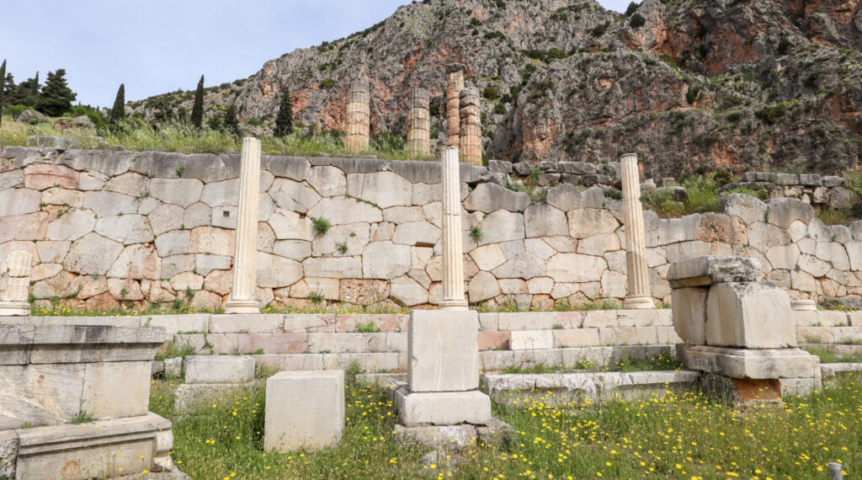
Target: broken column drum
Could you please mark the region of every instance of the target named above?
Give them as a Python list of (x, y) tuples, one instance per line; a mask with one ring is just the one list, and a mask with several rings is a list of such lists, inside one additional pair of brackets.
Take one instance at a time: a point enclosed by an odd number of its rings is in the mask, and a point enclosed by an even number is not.
[(367, 150), (369, 145), (370, 123), (369, 91), (367, 83), (362, 80), (355, 80), (350, 86), (348, 94), (347, 115), (347, 128), (345, 140), (345, 146), (348, 152), (353, 153), (358, 153)]
[(482, 165), (482, 141), (480, 99), (478, 89), (474, 88), (466, 88), (461, 91), (460, 96), (460, 146), (461, 160), (465, 163), (480, 166)]
[(34, 256), (24, 251), (14, 251), (4, 260), (0, 258), (0, 316), (28, 316), (30, 312), (30, 305), (28, 301), (31, 269)]
[(442, 158), (443, 217), (442, 240), (443, 262), (443, 298), (440, 304), (440, 310), (466, 310), (468, 305), (464, 294), (464, 278), (461, 211), (460, 192), (460, 170), (457, 148), (449, 147), (443, 149)]
[(241, 159), (240, 186), (240, 192), (236, 236), (232, 290), (228, 301), (225, 306), (227, 314), (259, 313), (260, 309), (259, 303), (255, 300), (256, 286), (256, 260), (258, 228), (261, 152), (261, 141), (255, 138), (244, 138)]
[(643, 211), (640, 199), (640, 178), (636, 154), (627, 154), (622, 156), (621, 161), (623, 196), (623, 205), (625, 225), (626, 252), (627, 296), (624, 303), (624, 309), (650, 309), (656, 307), (650, 293), (649, 272), (646, 254), (646, 244)]
[(408, 101), (407, 124), (408, 131), (407, 144), (407, 149), (410, 154), (414, 156), (421, 157), (428, 156), (430, 152), (430, 113), (429, 109), (430, 95), (428, 91), (424, 89), (419, 88), (411, 90)]
[(446, 105), (446, 122), (447, 146), (452, 147), (460, 147), (460, 142), (459, 138), (460, 130), (460, 94), (464, 87), (464, 79), (462, 70), (450, 70), (447, 76)]

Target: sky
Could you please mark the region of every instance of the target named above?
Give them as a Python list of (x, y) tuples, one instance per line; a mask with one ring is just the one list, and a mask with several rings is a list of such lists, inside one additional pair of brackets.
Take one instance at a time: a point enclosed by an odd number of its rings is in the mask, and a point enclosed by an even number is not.
[[(298, 48), (305, 48), (341, 38), (365, 29), (388, 17), (409, 0), (99, 0), (0, 0), (0, 61), (7, 59), (7, 71), (13, 74), (17, 83), (32, 77), (38, 70), (43, 84), (48, 71), (64, 68), (71, 88), (78, 94), (77, 103), (103, 107), (112, 105), (119, 85), (125, 83), (127, 102), (179, 89), (194, 90), (202, 73), (208, 87), (254, 75), (268, 61)], [(623, 11), (629, 0), (599, 0), (606, 8)]]

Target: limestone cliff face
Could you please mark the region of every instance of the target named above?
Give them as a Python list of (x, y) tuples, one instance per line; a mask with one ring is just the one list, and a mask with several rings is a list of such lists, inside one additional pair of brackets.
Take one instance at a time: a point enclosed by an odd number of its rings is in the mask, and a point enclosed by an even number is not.
[[(644, 21), (640, 27), (631, 17), (609, 12), (592, 0), (430, 0), (403, 6), (384, 22), (344, 39), (309, 49), (297, 50), (265, 64), (262, 70), (239, 85), (216, 89), (207, 96), (208, 106), (219, 108), (235, 100), (242, 119), (259, 119), (267, 126), (278, 112), (276, 94), (284, 84), (292, 89), (297, 120), (324, 129), (344, 130), (347, 84), (360, 75), (370, 84), (372, 133), (405, 134), (407, 92), (414, 87), (430, 89), (433, 107), (443, 103), (446, 64), (462, 63), (467, 84), (488, 92), (482, 108), (485, 157), (533, 163), (543, 160), (601, 162), (615, 160), (623, 152), (636, 151), (644, 158), (649, 175), (674, 175), (705, 165), (740, 171), (758, 169), (840, 171), (857, 166), (862, 157), (862, 0), (744, 0), (644, 1), (636, 12)], [(431, 130), (444, 137), (444, 117), (436, 115)]]

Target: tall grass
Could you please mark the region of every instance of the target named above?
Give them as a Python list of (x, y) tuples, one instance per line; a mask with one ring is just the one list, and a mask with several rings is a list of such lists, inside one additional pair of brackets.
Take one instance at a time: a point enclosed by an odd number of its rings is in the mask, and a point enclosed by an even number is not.
[[(4, 117), (0, 133), (0, 146), (27, 146), (27, 136), (58, 136), (79, 141), (84, 149), (113, 149), (120, 145), (127, 150), (222, 154), (241, 151), (242, 138), (229, 132), (206, 128), (198, 129), (187, 123), (178, 121), (153, 123), (137, 119), (129, 119), (119, 127), (102, 129), (97, 131), (72, 129), (62, 131), (58, 128), (56, 118), (36, 125), (27, 125), (11, 121), (11, 117)], [(322, 131), (307, 128), (286, 137), (277, 138), (261, 137), (263, 151), (268, 154), (290, 156), (347, 155), (342, 132)], [(406, 151), (404, 138), (384, 133), (372, 136), (368, 150), (359, 153), (366, 155), (373, 155), (385, 160), (428, 160)]]
[(420, 458), (433, 449), (398, 445), (393, 436), (397, 414), (381, 388), (349, 384), (346, 388), (346, 427), (339, 445), (314, 452), (300, 451), (284, 454), (263, 451), (263, 441), (266, 400), (263, 385), (238, 390), (212, 403), (198, 405), (192, 414), (179, 417), (173, 406), (173, 384), (155, 380), (151, 392), (150, 410), (173, 420), (175, 441), (172, 456), (179, 468), (196, 479), (250, 478), (258, 479), (473, 478), (537, 479), (600, 478), (746, 479), (825, 478), (828, 462), (847, 464), (847, 475), (857, 474), (862, 458), (862, 407), (862, 375), (846, 376), (840, 384), (806, 398), (788, 398), (784, 408), (752, 408), (741, 412), (703, 394), (666, 391), (638, 400), (618, 400), (602, 403), (561, 399), (555, 391), (510, 405), (495, 404), (493, 414), (515, 428), (511, 441), (487, 445), (477, 440), (459, 454), (439, 454), (436, 460), (422, 462)]

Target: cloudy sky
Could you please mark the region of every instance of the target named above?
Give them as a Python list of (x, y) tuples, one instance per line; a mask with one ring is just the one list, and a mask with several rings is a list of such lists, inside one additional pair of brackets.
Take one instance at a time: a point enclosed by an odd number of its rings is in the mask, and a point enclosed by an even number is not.
[[(120, 82), (126, 84), (126, 100), (136, 100), (178, 89), (193, 89), (202, 73), (206, 75), (206, 85), (211, 86), (247, 77), (257, 72), (265, 62), (290, 51), (337, 39), (365, 29), (389, 16), (408, 0), (150, 0), (143, 1), (113, 0), (0, 0), (3, 26), (0, 30), (0, 60), (8, 60), (8, 69), (19, 83), (39, 71), (42, 82), (48, 72), (65, 67), (71, 87), (78, 93), (78, 102), (95, 106), (111, 106)], [(620, 11), (625, 9), (629, 0), (599, 0), (605, 7)]]

